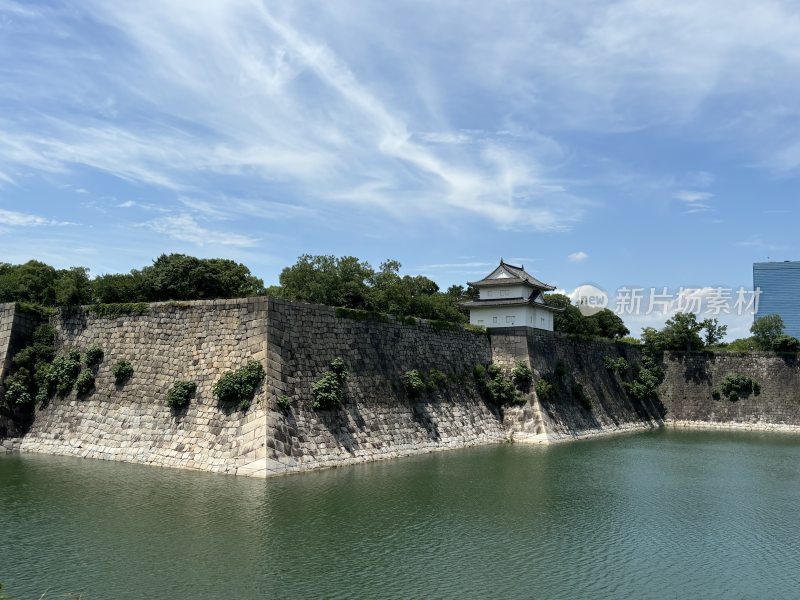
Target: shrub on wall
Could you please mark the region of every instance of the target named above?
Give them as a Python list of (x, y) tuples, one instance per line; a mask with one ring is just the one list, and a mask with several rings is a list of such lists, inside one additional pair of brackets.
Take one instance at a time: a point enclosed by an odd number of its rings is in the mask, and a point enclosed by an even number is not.
[(488, 332), (486, 327), (478, 325), (467, 323), (463, 327), (466, 331), (477, 334), (482, 335), (486, 335)]
[(556, 388), (552, 383), (545, 378), (541, 378), (536, 381), (535, 387), (536, 395), (540, 401), (550, 403), (554, 402), (556, 398)]
[(58, 356), (54, 359), (47, 375), (51, 385), (59, 395), (63, 396), (69, 394), (73, 388), (81, 371), (81, 366), (80, 353), (74, 350)]
[(416, 369), (407, 371), (403, 375), (403, 383), (410, 398), (419, 398), (425, 391), (427, 387), (425, 380), (419, 372)]
[(615, 357), (605, 356), (603, 360), (605, 368), (609, 371), (623, 376), (629, 370), (629, 362), (623, 357)]
[(28, 375), (27, 370), (20, 370), (6, 378), (5, 383), (5, 400), (10, 405), (25, 405), (31, 403), (34, 399), (29, 390), (28, 381)]
[(294, 402), (294, 400), (289, 398), (286, 394), (282, 394), (276, 401), (277, 406), (282, 410), (287, 411), (291, 408), (291, 406)]
[(95, 304), (88, 306), (88, 311), (98, 316), (111, 319), (123, 316), (133, 315), (140, 316), (149, 314), (150, 308), (148, 304), (143, 302), (138, 302), (134, 303), (121, 303)]
[(114, 377), (117, 385), (123, 385), (132, 375), (134, 370), (130, 362), (126, 360), (119, 360), (112, 368), (112, 374)]
[(485, 366), (481, 364), (475, 364), (473, 368), (473, 376), (476, 381), (481, 381), (486, 379), (487, 375), (487, 371)]
[(85, 349), (83, 357), (83, 361), (86, 366), (90, 368), (99, 365), (103, 359), (104, 353), (101, 347), (95, 344), (94, 344)]
[(429, 326), (436, 331), (461, 331), (464, 326), (457, 322), (448, 321), (444, 320), (429, 320)]
[(739, 374), (729, 374), (724, 379), (720, 386), (720, 392), (731, 401), (738, 401), (740, 397), (746, 397), (751, 394), (760, 395), (760, 384), (751, 378), (747, 376)]
[(237, 403), (242, 410), (247, 410), (250, 406), (257, 390), (265, 376), (264, 368), (259, 361), (250, 361), (243, 367), (235, 371), (230, 371), (224, 374), (214, 385), (212, 389), (213, 394), (221, 403)]
[(480, 365), (476, 365), (473, 369), (473, 374), (478, 388), (484, 398), (499, 407), (511, 404), (525, 403), (519, 392), (511, 379), (505, 376), (497, 365), (491, 364), (487, 367)]
[(347, 370), (343, 360), (337, 357), (329, 364), (329, 370), (318, 380), (312, 386), (312, 393), (314, 400), (312, 405), (314, 409), (330, 409), (339, 407), (342, 403), (342, 397), (343, 387), (347, 377)]
[(634, 381), (630, 382), (624, 382), (623, 387), (630, 398), (641, 401), (651, 398), (657, 398), (658, 394), (658, 387), (664, 379), (664, 373), (657, 361), (652, 355), (647, 354), (643, 357), (641, 365), (636, 365), (636, 372)]
[[(338, 318), (343, 318), (360, 321), (372, 320), (382, 322), (390, 322), (388, 315), (379, 312), (348, 308), (344, 307), (337, 307), (334, 312)], [(413, 324), (417, 324), (415, 320)]]
[(95, 388), (95, 379), (91, 371), (83, 370), (77, 378), (75, 384), (75, 388), (78, 396), (84, 396), (90, 393)]
[(5, 398), (8, 405), (28, 405), (41, 396), (46, 400), (49, 396), (46, 389), (40, 395), (40, 387), (48, 388), (49, 382), (41, 375), (50, 371), (50, 363), (54, 358), (55, 329), (48, 324), (43, 324), (35, 328), (29, 345), (17, 352), (13, 359), (10, 373), (5, 380)]
[(785, 335), (780, 335), (774, 341), (772, 347), (775, 352), (780, 353), (796, 353), (800, 352), (800, 340), (794, 337)]
[(517, 388), (524, 392), (528, 391), (532, 382), (533, 376), (532, 372), (529, 366), (522, 361), (518, 361), (512, 370), (511, 377)]
[(440, 369), (432, 368), (428, 374), (428, 381), (430, 386), (439, 387), (446, 385), (448, 379), (446, 375)]
[(166, 404), (171, 408), (177, 410), (184, 408), (190, 403), (190, 399), (197, 389), (197, 384), (193, 381), (182, 380), (176, 381), (167, 393)]

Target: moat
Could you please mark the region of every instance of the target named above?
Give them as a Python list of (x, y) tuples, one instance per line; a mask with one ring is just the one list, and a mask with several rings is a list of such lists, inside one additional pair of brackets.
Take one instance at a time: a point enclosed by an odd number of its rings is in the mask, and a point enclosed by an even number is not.
[(13, 598), (61, 597), (69, 592), (88, 600), (111, 598), (478, 598), (495, 597), (518, 598), (790, 598), (797, 592), (800, 568), (800, 436), (772, 434), (661, 431), (544, 447), (500, 445), (438, 453), (264, 480), (47, 455), (0, 455), (0, 526), (4, 539), (0, 578)]

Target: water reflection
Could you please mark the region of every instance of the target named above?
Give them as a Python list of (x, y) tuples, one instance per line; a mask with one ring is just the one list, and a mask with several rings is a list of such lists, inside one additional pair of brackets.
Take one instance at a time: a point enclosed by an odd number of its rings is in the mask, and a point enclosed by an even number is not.
[(371, 597), (394, 598), (453, 597), (569, 598), (788, 597), (797, 584), (800, 483), (800, 441), (794, 437), (715, 433), (657, 432), (551, 447), (498, 446), (436, 454), (267, 480), (258, 480), (71, 458), (28, 455), (0, 457), (0, 527), (4, 540), (0, 578), (17, 598), (37, 597), (49, 588), (51, 598), (68, 591), (82, 593), (84, 598), (192, 598)]

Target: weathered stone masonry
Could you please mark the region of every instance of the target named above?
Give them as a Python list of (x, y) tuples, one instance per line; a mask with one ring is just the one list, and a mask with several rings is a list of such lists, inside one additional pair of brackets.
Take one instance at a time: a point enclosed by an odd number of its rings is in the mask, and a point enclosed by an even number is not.
[(493, 329), (491, 339), (495, 363), (509, 371), (518, 360), (530, 365), (536, 378), (562, 370), (567, 388), (576, 383), (581, 385), (591, 407), (587, 408), (563, 392), (556, 401), (546, 401), (531, 394), (527, 405), (519, 409), (507, 410), (506, 423), (518, 441), (551, 441), (595, 434), (636, 429), (651, 429), (663, 425), (663, 407), (656, 402), (639, 402), (628, 397), (623, 388), (621, 379), (606, 369), (604, 363), (604, 357), (624, 357), (630, 364), (641, 360), (639, 349), (631, 345), (600, 340), (581, 340), (562, 334), (522, 327)]
[[(53, 398), (47, 406), (38, 409), (33, 425), (22, 441), (21, 450), (228, 472), (256, 459), (257, 451), (263, 447), (265, 421), (264, 410), (257, 401), (247, 413), (218, 406), (211, 393), (211, 386), (225, 371), (243, 366), (250, 359), (265, 361), (266, 298), (240, 301), (204, 301), (185, 304), (165, 303), (152, 305), (149, 314), (107, 318), (93, 316), (82, 311), (71, 311), (54, 317), (52, 321), (57, 330), (57, 350), (82, 349), (97, 343), (105, 353), (96, 375), (96, 391), (85, 399), (76, 399), (74, 392), (66, 398)], [(176, 415), (164, 405), (167, 392), (175, 380), (195, 380), (199, 387), (187, 410)], [(116, 361), (125, 359), (133, 365), (134, 373), (125, 385), (116, 385), (111, 370)]]
[[(694, 353), (669, 355), (665, 358), (666, 376), (660, 396), (666, 408), (666, 422), (668, 426), (709, 426), (727, 428), (780, 429), (787, 430), (800, 429), (800, 365), (796, 356), (778, 356), (770, 354), (713, 354)], [(723, 397), (715, 400), (712, 395), (713, 390), (718, 388), (726, 376), (731, 374), (740, 374), (748, 376), (759, 382), (761, 389), (758, 395), (750, 395), (733, 402)]]
[[(542, 442), (619, 431), (687, 424), (800, 427), (800, 372), (796, 362), (769, 355), (668, 356), (665, 360), (666, 376), (658, 402), (634, 402), (624, 393), (620, 378), (604, 368), (603, 357), (624, 356), (630, 363), (641, 359), (637, 347), (600, 341), (583, 341), (548, 332), (519, 328), (496, 329), (491, 336), (440, 328), (426, 322), (410, 326), (392, 318), (355, 319), (337, 315), (334, 308), (261, 298), (253, 299), (153, 304), (147, 314), (105, 318), (74, 310), (53, 317), (59, 351), (99, 344), (106, 354), (97, 372), (95, 392), (85, 399), (56, 398), (37, 410), (33, 424), (21, 439), (7, 423), (5, 448), (261, 476), (353, 463), (450, 448), (501, 442), (511, 436), (517, 441)], [(527, 363), (538, 376), (561, 369), (568, 384), (580, 383), (592, 408), (563, 396), (556, 402), (541, 402), (532, 391), (523, 407), (499, 411), (482, 400), (472, 377), (473, 364), (495, 362), (508, 372), (518, 360)], [(261, 361), (268, 375), (249, 411), (219, 406), (210, 390), (226, 371), (241, 367), (250, 360)], [(311, 386), (339, 356), (348, 367), (344, 406), (339, 410), (312, 410)], [(0, 307), (0, 368), (7, 369), (14, 352), (26, 344), (35, 320), (6, 304)], [(711, 391), (728, 373), (743, 373), (761, 382), (762, 394), (735, 402), (711, 399)], [(409, 399), (402, 383), (402, 373), (412, 369), (428, 372), (435, 367), (447, 375), (447, 383), (416, 400)], [(166, 393), (175, 380), (196, 380), (198, 389), (187, 410), (176, 414), (165, 406)], [(120, 359), (130, 360), (135, 370), (131, 379), (123, 386), (116, 386), (110, 369)], [(289, 410), (278, 409), (277, 401), (284, 395), (294, 402)]]
[[(15, 353), (27, 345), (37, 321), (35, 317), (23, 311), (17, 310), (15, 304), (11, 303), (0, 304), (0, 399), (3, 394), (3, 382), (11, 367), (11, 361)], [(14, 421), (7, 415), (3, 414), (4, 410), (0, 415), (0, 440), (8, 436), (16, 436), (20, 434)]]
[[(261, 476), (498, 441), (505, 435), (500, 414), (480, 397), (471, 378), (472, 365), (492, 361), (488, 337), (464, 331), (440, 330), (428, 324), (405, 325), (395, 320), (357, 320), (337, 317), (334, 308), (263, 299), (153, 304), (148, 314), (107, 319), (76, 310), (53, 317), (59, 352), (99, 344), (106, 353), (96, 375), (96, 390), (88, 398), (55, 398), (38, 410), (33, 424), (17, 446), (23, 451), (52, 453)], [(252, 359), (262, 361), (268, 376), (251, 408), (245, 412), (219, 407), (210, 390), (223, 373), (240, 367)], [(348, 366), (345, 407), (336, 411), (312, 411), (311, 385), (338, 355)], [(413, 403), (407, 397), (400, 378), (407, 369), (429, 371), (434, 366), (450, 376), (449, 384)], [(198, 389), (186, 412), (174, 415), (163, 403), (172, 383), (184, 379), (197, 381)], [(131, 362), (135, 373), (125, 385), (116, 386), (110, 368), (121, 358)], [(275, 401), (284, 394), (296, 401), (290, 411), (279, 410)]]
[[(492, 361), (488, 336), (462, 331), (440, 330), (429, 324), (405, 325), (391, 318), (358, 320), (338, 317), (331, 307), (271, 300), (268, 333), (268, 390), (270, 407), (283, 394), (295, 401), (292, 411), (271, 413), (270, 431), (275, 431), (275, 437), (267, 439), (268, 453), (262, 464), (250, 466), (269, 473), (352, 463), (434, 450), (495, 442), (504, 437), (501, 415), (480, 397), (472, 379), (472, 365)], [(346, 404), (340, 411), (317, 411), (310, 408), (312, 403), (311, 386), (328, 368), (334, 357), (343, 357), (349, 372), (345, 390)], [(411, 368), (426, 372), (435, 367), (449, 376), (448, 384), (416, 401), (409, 400), (402, 383), (402, 374)]]

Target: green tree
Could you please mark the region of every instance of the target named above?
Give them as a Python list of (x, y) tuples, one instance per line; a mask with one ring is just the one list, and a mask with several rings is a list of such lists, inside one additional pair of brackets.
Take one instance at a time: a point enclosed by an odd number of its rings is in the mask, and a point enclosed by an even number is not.
[(142, 282), (148, 301), (208, 299), (246, 297), (264, 294), (263, 281), (252, 275), (249, 269), (244, 265), (228, 259), (202, 259), (181, 254), (160, 255), (152, 265), (141, 269)]
[(83, 267), (74, 267), (69, 269), (58, 271), (55, 283), (55, 304), (61, 306), (76, 306), (91, 303), (92, 295), (92, 291), (87, 268)]
[(293, 266), (284, 268), (280, 275), (281, 295), (286, 298), (308, 302), (362, 309), (367, 307), (366, 299), (369, 289), (368, 285), (375, 273), (369, 264), (351, 256), (338, 258), (331, 255), (320, 256), (302, 255)]
[(285, 268), (280, 275), (280, 287), (268, 290), (271, 295), (303, 301), (399, 315), (458, 322), (466, 321), (466, 314), (458, 305), (464, 298), (458, 287), (442, 294), (434, 281), (424, 276), (400, 276), (401, 264), (395, 260), (384, 261), (377, 272), (368, 263), (349, 256), (342, 257), (302, 255), (293, 266)]
[(93, 303), (111, 303), (144, 302), (149, 300), (141, 272), (137, 271), (126, 274), (106, 274), (98, 276), (91, 282)]
[(568, 296), (561, 294), (546, 294), (545, 299), (547, 304), (556, 308), (563, 309), (554, 313), (554, 330), (558, 332), (577, 335), (582, 334), (586, 331), (583, 321), (584, 318), (578, 307), (574, 305)]
[(773, 351), (781, 353), (796, 353), (800, 352), (800, 340), (794, 337), (785, 335), (781, 335), (776, 338), (773, 343)]
[(750, 352), (758, 347), (757, 343), (753, 337), (743, 338), (734, 340), (725, 346), (725, 351), (732, 352)]
[(660, 333), (663, 340), (663, 348), (667, 350), (680, 351), (695, 351), (700, 350), (705, 346), (700, 334), (704, 327), (704, 323), (698, 322), (695, 313), (678, 313), (666, 321), (665, 326)]
[(704, 341), (707, 346), (713, 346), (721, 343), (727, 333), (727, 325), (721, 325), (717, 319), (706, 319), (700, 323), (704, 331)]
[(784, 333), (784, 323), (781, 317), (776, 314), (771, 314), (756, 319), (750, 329), (750, 331), (753, 335), (758, 346), (762, 350), (769, 351), (773, 349), (775, 340)]
[(48, 306), (59, 305), (75, 305), (85, 303), (91, 300), (91, 291), (87, 269), (83, 267), (76, 267), (60, 270), (39, 261), (32, 260), (17, 266), (5, 263), (0, 264), (0, 302), (10, 302), (21, 301)]
[(590, 316), (584, 316), (578, 306), (574, 305), (568, 296), (561, 294), (546, 294), (545, 299), (546, 304), (562, 310), (554, 313), (554, 330), (559, 332), (590, 337), (604, 337), (614, 339), (622, 338), (630, 333), (621, 318), (609, 309), (603, 309)]
[(627, 336), (630, 332), (620, 317), (608, 308), (604, 308), (595, 314), (585, 318), (586, 320), (595, 322), (600, 336), (607, 338), (614, 339), (621, 338)]

